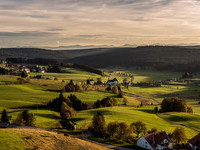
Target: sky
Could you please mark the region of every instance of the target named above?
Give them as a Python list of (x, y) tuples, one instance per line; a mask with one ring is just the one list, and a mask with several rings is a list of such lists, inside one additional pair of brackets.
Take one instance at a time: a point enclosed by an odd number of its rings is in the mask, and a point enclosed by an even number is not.
[(151, 45), (200, 45), (200, 0), (0, 0), (0, 47), (48, 47), (75, 46), (79, 47), (83, 46), (128, 46)]

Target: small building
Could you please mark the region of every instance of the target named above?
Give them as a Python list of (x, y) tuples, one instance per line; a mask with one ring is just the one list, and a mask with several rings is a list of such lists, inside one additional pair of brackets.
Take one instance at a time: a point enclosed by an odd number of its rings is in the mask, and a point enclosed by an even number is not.
[(140, 137), (137, 141), (137, 146), (145, 149), (154, 150), (172, 149), (173, 149), (173, 143), (170, 139), (168, 135), (167, 136), (166, 132), (162, 131), (160, 132), (154, 133), (145, 135)]
[(115, 78), (112, 80), (108, 80), (107, 83), (109, 85), (115, 85), (119, 84), (118, 80)]
[(200, 133), (194, 137), (188, 141), (188, 142), (193, 150), (200, 150)]

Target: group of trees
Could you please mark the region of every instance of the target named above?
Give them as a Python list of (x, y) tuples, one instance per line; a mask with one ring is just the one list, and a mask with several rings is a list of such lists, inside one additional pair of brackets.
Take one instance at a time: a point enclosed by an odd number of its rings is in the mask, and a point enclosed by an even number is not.
[(168, 98), (164, 98), (164, 99), (161, 104), (161, 111), (164, 112), (185, 112), (192, 113), (193, 111), (191, 107), (187, 104), (185, 100), (177, 97), (170, 97)]
[(104, 99), (100, 101), (101, 100), (97, 100), (94, 104), (94, 107), (97, 108), (106, 107), (117, 106), (117, 100), (113, 98), (109, 97), (105, 98)]
[[(87, 109), (88, 106), (80, 100), (74, 95), (72, 93), (69, 97), (68, 95), (68, 98), (65, 98), (61, 92), (59, 96), (59, 97), (56, 98), (51, 101), (47, 104), (47, 107), (54, 108), (58, 111), (60, 112), (61, 111), (61, 107), (62, 103), (65, 107), (68, 107), (65, 105), (69, 105), (68, 106), (73, 108), (74, 110), (79, 111)], [(63, 104), (64, 101), (65, 104)]]
[(89, 130), (92, 134), (93, 136), (103, 138), (107, 137), (116, 138), (120, 140), (128, 140), (126, 139), (132, 137), (132, 133), (136, 133), (137, 137), (141, 134), (145, 134), (146, 132), (146, 125), (143, 123), (139, 121), (138, 122), (134, 122), (129, 126), (124, 122), (120, 122), (114, 121), (116, 122), (111, 122), (107, 125), (106, 126), (106, 122), (102, 113), (100, 111), (95, 115), (94, 115), (93, 119), (92, 124), (89, 128)]
[(69, 80), (71, 81), (65, 86), (65, 91), (68, 92), (82, 92), (83, 90), (83, 89), (80, 85), (76, 84), (74, 84), (73, 80)]
[(15, 58), (9, 57), (11, 58), (7, 58), (6, 61), (9, 63), (22, 63), (33, 64), (48, 65), (53, 64), (51, 65), (56, 64), (59, 63), (57, 61), (53, 59), (39, 58), (30, 59), (19, 57), (20, 58)]
[(117, 95), (118, 96), (116, 97), (123, 98), (124, 95), (123, 91), (122, 91), (120, 86), (115, 86), (117, 85), (113, 86), (109, 86), (104, 90), (109, 91)]
[(19, 113), (15, 121), (15, 123), (22, 125), (29, 126), (34, 126), (35, 117), (33, 113), (31, 113), (27, 110), (22, 111), (24, 112)]
[(182, 75), (182, 79), (188, 78), (192, 78), (193, 76), (191, 73), (187, 72), (183, 74)]
[[(33, 113), (31, 113), (27, 110), (22, 111), (24, 112), (19, 113), (17, 117), (14, 122), (17, 124), (28, 126), (34, 126), (35, 117)], [(6, 123), (10, 124), (8, 123), (10, 123), (10, 118), (12, 117), (8, 116), (8, 115), (7, 111), (4, 109), (1, 116), (1, 122)]]
[(4, 75), (8, 74), (9, 70), (6, 69), (2, 67), (0, 67), (0, 74)]
[(53, 65), (55, 66), (50, 66), (47, 68), (47, 72), (57, 73), (61, 73), (61, 70), (59, 66), (57, 65)]
[(135, 85), (139, 86), (152, 87), (161, 87), (161, 83), (159, 82), (139, 82)]

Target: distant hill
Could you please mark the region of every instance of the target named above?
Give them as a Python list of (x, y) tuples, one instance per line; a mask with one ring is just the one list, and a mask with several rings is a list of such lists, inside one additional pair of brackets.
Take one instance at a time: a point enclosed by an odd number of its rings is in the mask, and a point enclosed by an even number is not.
[(177, 46), (142, 46), (144, 47), (128, 48), (98, 48), (78, 50), (49, 50), (33, 48), (16, 48), (0, 49), (0, 59), (5, 58), (12, 57), (35, 58), (42, 58), (59, 60), (61, 62), (70, 63), (74, 63), (88, 65), (94, 67), (134, 67), (132, 66), (141, 67), (152, 67), (158, 69), (165, 69), (170, 70), (183, 71), (188, 70), (192, 68), (193, 71), (200, 68), (200, 46), (189, 46), (185, 47)]
[(10, 57), (19, 58), (19, 57), (32, 59), (35, 58), (41, 58), (52, 59), (61, 60), (78, 57), (81, 56), (91, 55), (96, 54), (103, 53), (110, 50), (108, 47), (108, 49), (106, 48), (102, 49), (102, 48), (89, 49), (79, 50), (51, 50), (35, 48), (3, 48), (1, 49), (0, 50), (0, 59), (4, 59)]
[(200, 62), (200, 49), (189, 47), (164, 46), (145, 46), (147, 47), (127, 48), (114, 48), (104, 53), (91, 55), (89, 56), (82, 56), (67, 60), (65, 61), (76, 63), (78, 63), (90, 65), (96, 67), (100, 67), (119, 66), (123, 67), (140, 66), (147, 66), (164, 65), (185, 64), (193, 62)]

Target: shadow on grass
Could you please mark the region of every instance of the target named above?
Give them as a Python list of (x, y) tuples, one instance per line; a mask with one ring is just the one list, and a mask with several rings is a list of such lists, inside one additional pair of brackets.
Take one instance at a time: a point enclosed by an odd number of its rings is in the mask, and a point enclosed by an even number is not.
[(71, 118), (70, 120), (74, 122), (82, 121), (86, 119), (84, 118)]
[(167, 119), (174, 122), (189, 121), (193, 121), (195, 119), (193, 118), (186, 117), (174, 116), (171, 116), (168, 118)]
[(96, 113), (100, 111), (103, 115), (110, 115), (114, 114), (110, 111), (106, 110), (101, 110), (97, 109), (99, 110), (92, 110), (88, 112), (93, 115), (98, 114)]
[(151, 114), (155, 114), (154, 110), (146, 109), (133, 109), (139, 111), (140, 111)]
[(61, 118), (57, 116), (52, 114), (47, 114), (35, 113), (36, 116), (44, 117), (45, 118), (55, 119), (59, 119)]

